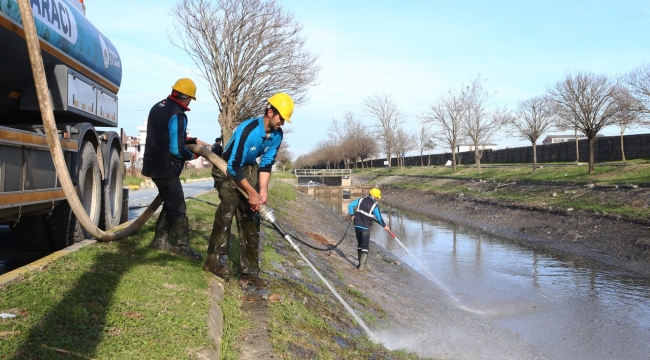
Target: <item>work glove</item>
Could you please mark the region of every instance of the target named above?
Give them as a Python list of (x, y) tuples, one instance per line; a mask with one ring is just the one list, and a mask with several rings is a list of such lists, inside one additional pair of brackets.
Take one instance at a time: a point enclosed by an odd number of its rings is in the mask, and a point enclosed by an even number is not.
[(197, 138), (195, 137), (187, 137), (185, 141), (185, 144), (188, 145), (197, 145)]

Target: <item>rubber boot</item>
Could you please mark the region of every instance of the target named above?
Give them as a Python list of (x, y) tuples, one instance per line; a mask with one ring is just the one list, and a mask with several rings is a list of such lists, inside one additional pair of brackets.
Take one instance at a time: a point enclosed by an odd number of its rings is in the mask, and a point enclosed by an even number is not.
[(367, 252), (362, 252), (359, 258), (359, 261), (358, 270), (361, 271), (365, 269), (367, 260), (368, 254)]
[(214, 253), (209, 253), (206, 261), (202, 270), (210, 272), (222, 278), (232, 275), (234, 272), (227, 265), (227, 255), (222, 255)]
[(270, 283), (270, 281), (262, 278), (257, 274), (253, 273), (243, 273), (240, 280), (248, 282), (250, 285), (258, 287), (267, 287)]
[(168, 240), (170, 223), (166, 220), (166, 211), (161, 211), (157, 220), (154, 239), (152, 241), (149, 246), (152, 248), (160, 250), (170, 250), (172, 247)]
[(175, 238), (177, 243), (172, 249), (173, 252), (180, 255), (193, 260), (201, 260), (202, 256), (191, 248), (189, 244), (189, 226), (187, 216), (179, 219), (175, 220), (171, 223), (170, 232)]

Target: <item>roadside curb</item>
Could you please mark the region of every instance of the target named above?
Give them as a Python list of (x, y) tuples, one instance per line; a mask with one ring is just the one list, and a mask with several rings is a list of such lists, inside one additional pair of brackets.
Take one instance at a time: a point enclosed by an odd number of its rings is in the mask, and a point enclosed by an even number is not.
[(208, 335), (212, 343), (213, 348), (204, 350), (200, 354), (200, 359), (219, 360), (221, 356), (220, 351), (223, 333), (223, 324), (224, 326), (223, 312), (220, 304), (223, 299), (224, 293), (224, 285), (222, 279), (214, 277), (210, 284), (209, 295), (212, 299), (212, 305), (209, 310), (208, 317)]
[(74, 244), (61, 250), (55, 252), (49, 255), (17, 269), (11, 271), (0, 276), (0, 286), (20, 279), (24, 275), (32, 271), (40, 271), (54, 261), (68, 254), (95, 243), (98, 241), (96, 240), (84, 240)]

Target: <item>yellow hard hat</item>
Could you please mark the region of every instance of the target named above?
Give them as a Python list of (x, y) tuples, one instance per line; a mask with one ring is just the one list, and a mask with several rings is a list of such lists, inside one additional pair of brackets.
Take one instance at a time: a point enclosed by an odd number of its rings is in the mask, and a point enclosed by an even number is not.
[(196, 100), (195, 93), (196, 95), (196, 86), (194, 82), (190, 79), (188, 78), (182, 78), (177, 80), (175, 84), (172, 87), (172, 89), (177, 91), (183, 94), (188, 96), (194, 100)]
[(267, 100), (270, 105), (277, 109), (281, 117), (287, 122), (291, 123), (290, 119), (292, 115), (294, 108), (294, 103), (292, 99), (288, 94), (284, 93), (276, 93)]
[(381, 199), (381, 191), (377, 188), (372, 188), (369, 192), (370, 195), (379, 199)]

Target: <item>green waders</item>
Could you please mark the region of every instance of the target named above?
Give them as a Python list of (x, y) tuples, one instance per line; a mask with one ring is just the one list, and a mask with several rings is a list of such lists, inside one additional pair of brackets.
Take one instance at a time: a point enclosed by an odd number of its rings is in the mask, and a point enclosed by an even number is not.
[[(236, 185), (227, 178), (225, 174), (213, 167), (212, 174), (221, 202), (216, 211), (208, 248), (208, 259), (213, 261), (206, 261), (203, 269), (219, 276), (229, 275), (233, 272), (225, 265), (225, 260), (230, 250), (230, 239), (232, 220), (236, 216), (240, 235), (240, 244), (239, 249), (242, 278), (257, 286), (265, 286), (269, 283), (257, 275), (259, 271), (259, 232), (260, 228), (259, 217), (249, 209), (248, 200), (237, 190)], [(243, 166), (246, 178), (252, 187), (257, 188), (258, 182), (258, 164)]]
[(169, 250), (173, 247), (168, 241), (169, 233), (169, 229), (170, 225), (166, 218), (166, 213), (163, 209), (159, 214), (156, 224), (155, 230), (155, 234), (154, 238), (150, 244), (150, 247), (160, 250)]

